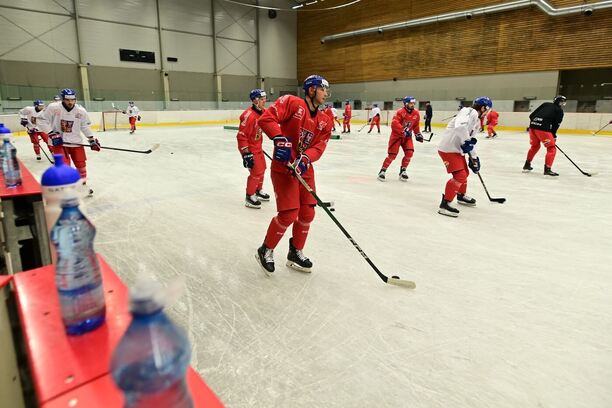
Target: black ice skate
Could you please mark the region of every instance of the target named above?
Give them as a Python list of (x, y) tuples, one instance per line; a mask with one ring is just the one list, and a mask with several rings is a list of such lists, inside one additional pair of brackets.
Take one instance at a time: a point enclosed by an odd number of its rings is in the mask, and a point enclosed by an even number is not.
[(245, 206), (251, 208), (260, 209), (261, 207), (261, 202), (257, 199), (257, 195), (255, 195), (249, 196), (248, 193), (245, 197)]
[(293, 238), (290, 238), (289, 245), (289, 251), (287, 257), (287, 261), (286, 266), (291, 268), (300, 272), (311, 273), (312, 263), (307, 257), (305, 257), (302, 251), (297, 249), (293, 245)]
[(529, 160), (526, 160), (524, 165), (523, 167), (523, 171), (524, 173), (532, 171), (533, 169)]
[(260, 248), (259, 247), (255, 256), (259, 264), (265, 273), (269, 276), (273, 273), (275, 269), (273, 255), (273, 250), (266, 247), (264, 243)]
[(261, 201), (270, 201), (270, 195), (263, 192), (264, 191), (259, 190), (257, 191), (256, 192), (256, 197)]
[(400, 181), (404, 181), (404, 182), (408, 181), (409, 178), (406, 172), (406, 168), (400, 168), (399, 179)]
[(442, 200), (440, 204), (438, 212), (439, 214), (451, 217), (458, 217), (459, 213), (459, 210), (450, 206), (448, 201), (444, 200), (444, 195), (442, 195)]
[(559, 174), (553, 171), (552, 170), (551, 168), (545, 165), (544, 168), (544, 173), (542, 174), (549, 176), (559, 176)]
[(460, 204), (473, 207), (476, 206), (476, 200), (464, 194), (457, 194), (457, 200), (458, 204)]
[(386, 179), (385, 174), (386, 174), (386, 170), (387, 169), (383, 168), (379, 171), (377, 179), (385, 183)]

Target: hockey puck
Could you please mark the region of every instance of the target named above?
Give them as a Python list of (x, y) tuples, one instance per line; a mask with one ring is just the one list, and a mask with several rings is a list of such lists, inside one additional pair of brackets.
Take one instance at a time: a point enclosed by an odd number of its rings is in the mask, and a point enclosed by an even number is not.
[(393, 275), (395, 276), (392, 276), (393, 279), (400, 279), (399, 276)]
[(169, 153), (172, 154), (173, 154), (173, 152)]
[(329, 208), (330, 211), (334, 211), (336, 210), (332, 207), (333, 208)]

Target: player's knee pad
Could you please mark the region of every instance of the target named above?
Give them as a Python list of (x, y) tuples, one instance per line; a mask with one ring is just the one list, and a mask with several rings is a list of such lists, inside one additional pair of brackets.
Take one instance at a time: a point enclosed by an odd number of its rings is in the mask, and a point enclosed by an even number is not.
[(454, 174), (453, 175), (453, 179), (457, 184), (461, 185), (468, 182), (467, 181), (468, 173), (463, 169), (452, 173)]
[(298, 217), (299, 210), (297, 209), (293, 209), (289, 210), (284, 210), (279, 212), (276, 218), (280, 225), (286, 228), (292, 224)]
[(300, 207), (298, 217), (298, 222), (299, 222), (305, 225), (310, 224), (313, 220), (315, 216), (315, 210), (314, 205), (306, 205)]

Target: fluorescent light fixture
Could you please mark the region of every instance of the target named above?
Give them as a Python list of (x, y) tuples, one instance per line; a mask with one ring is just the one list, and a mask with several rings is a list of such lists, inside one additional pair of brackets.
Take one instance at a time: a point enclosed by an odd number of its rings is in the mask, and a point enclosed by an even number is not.
[(303, 4), (298, 4), (300, 5), (293, 6), (292, 9), (297, 9), (303, 7)]
[(307, 2), (305, 4), (306, 6), (314, 4), (318, 2), (318, 0), (313, 0), (315, 1)]

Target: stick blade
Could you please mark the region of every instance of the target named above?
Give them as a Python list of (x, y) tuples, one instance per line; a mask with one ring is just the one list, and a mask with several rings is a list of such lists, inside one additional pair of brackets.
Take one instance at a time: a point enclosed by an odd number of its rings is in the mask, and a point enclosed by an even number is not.
[(506, 202), (506, 198), (491, 198), (491, 201), (494, 202), (502, 204)]
[(417, 287), (416, 286), (415, 282), (407, 280), (396, 278), (392, 277), (388, 278), (386, 283), (389, 284), (404, 287), (411, 289), (415, 289)]

